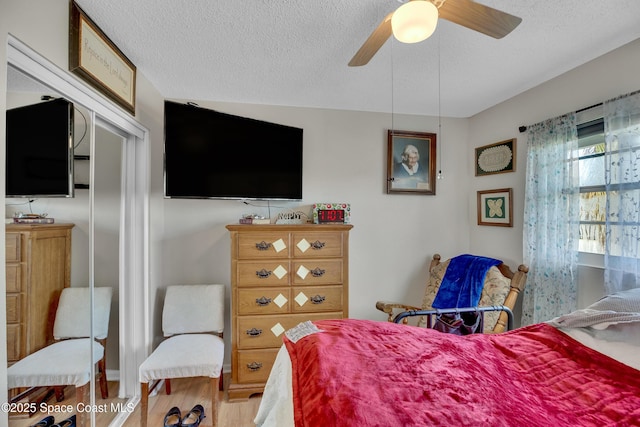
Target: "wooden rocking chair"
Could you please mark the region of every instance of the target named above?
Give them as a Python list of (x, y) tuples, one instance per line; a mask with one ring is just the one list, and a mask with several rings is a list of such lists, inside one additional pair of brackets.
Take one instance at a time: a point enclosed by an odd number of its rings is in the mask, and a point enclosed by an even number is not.
[[(513, 310), (519, 295), (523, 290), (527, 279), (528, 267), (524, 265), (519, 265), (517, 271), (513, 272), (506, 264), (502, 263), (490, 268), (486, 275), (478, 307), (506, 307), (509, 311)], [(437, 310), (431, 307), (451, 259), (442, 263), (440, 254), (434, 254), (429, 270), (430, 273), (422, 303), (420, 307), (394, 302), (380, 301), (376, 302), (376, 308), (388, 315), (388, 321), (393, 322), (402, 312), (402, 322), (407, 323), (406, 312), (420, 311), (418, 326), (426, 326), (425, 315), (436, 314)], [(484, 311), (484, 333), (499, 333), (507, 330), (509, 315), (505, 310)], [(434, 313), (425, 313), (424, 310), (432, 311)]]

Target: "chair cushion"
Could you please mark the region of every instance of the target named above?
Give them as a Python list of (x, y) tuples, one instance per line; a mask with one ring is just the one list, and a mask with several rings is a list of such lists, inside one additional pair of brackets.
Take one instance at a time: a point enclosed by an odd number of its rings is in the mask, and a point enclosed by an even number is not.
[[(81, 386), (89, 382), (91, 376), (90, 349), (92, 341), (88, 338), (59, 341), (46, 347), (18, 361), (7, 369), (7, 378), (8, 388), (63, 385), (70, 385)], [(93, 350), (93, 364), (97, 363), (103, 356), (104, 352), (102, 345), (94, 341)]]
[[(483, 289), (479, 303), (479, 306), (486, 306), (503, 305), (511, 287), (511, 280), (503, 275), (495, 265), (489, 269), (486, 275)], [(484, 313), (484, 332), (491, 332), (498, 321), (501, 312), (497, 311), (493, 311)]]
[[(90, 336), (91, 302), (91, 289), (88, 287), (73, 287), (71, 288), (64, 288), (60, 296), (54, 324), (53, 333), (56, 340), (71, 338), (81, 338)], [(111, 307), (112, 291), (112, 287), (96, 287), (93, 289), (94, 297), (93, 322), (94, 332), (94, 337), (100, 339), (106, 338), (108, 334), (109, 318)]]
[[(487, 272), (480, 300), (478, 306), (484, 306), (503, 305), (511, 285), (511, 280), (503, 275), (496, 266), (492, 266)], [(431, 270), (423, 298), (422, 305), (422, 309), (433, 309), (432, 305), (450, 261), (449, 259), (437, 265)], [(486, 312), (484, 319), (484, 332), (489, 332), (493, 330), (500, 316), (500, 312)]]
[(435, 266), (430, 272), (425, 291), (423, 298), (422, 307), (424, 309), (432, 309), (432, 304), (435, 299), (437, 293), (444, 277), (447, 268), (451, 260), (449, 259)]
[(163, 333), (165, 337), (177, 334), (194, 334), (212, 332), (222, 332), (224, 328), (224, 296), (225, 286), (220, 284), (212, 285), (175, 285), (167, 287), (164, 303), (162, 323)]
[(205, 376), (214, 378), (220, 376), (224, 357), (224, 342), (220, 337), (209, 334), (186, 334), (173, 336), (164, 340), (142, 364), (139, 369), (140, 382), (148, 382), (161, 379)]

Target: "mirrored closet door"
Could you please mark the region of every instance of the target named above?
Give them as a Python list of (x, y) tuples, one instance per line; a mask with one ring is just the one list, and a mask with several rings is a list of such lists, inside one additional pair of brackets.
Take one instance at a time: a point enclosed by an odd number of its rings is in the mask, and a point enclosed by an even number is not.
[[(26, 189), (21, 198), (19, 192), (8, 193), (5, 202), (5, 218), (18, 217), (22, 220), (40, 219), (29, 224), (6, 224), (7, 249), (6, 257), (7, 273), (7, 319), (8, 379), (9, 398), (16, 397), (14, 411), (8, 418), (10, 427), (30, 426), (52, 415), (58, 423), (75, 415), (79, 425), (106, 426), (124, 419), (137, 400), (137, 364), (141, 346), (133, 347), (135, 336), (143, 336), (146, 329), (144, 297), (147, 285), (146, 181), (139, 168), (145, 169), (146, 130), (137, 127), (107, 102), (95, 100), (95, 93), (71, 79), (72, 87), (55, 87), (59, 76), (68, 81), (67, 75), (14, 39), (8, 58), (7, 109), (61, 102), (70, 104), (72, 174), (70, 194), (50, 196)], [(29, 164), (37, 173), (43, 169), (46, 159), (42, 151), (36, 150), (35, 154), (28, 156)], [(64, 340), (64, 354), (59, 363), (41, 363), (49, 359), (58, 340)], [(41, 131), (52, 124), (37, 121), (35, 114), (33, 123), (20, 132)], [(53, 387), (48, 383), (64, 377), (72, 377), (66, 384)], [(25, 51), (28, 57), (35, 57), (35, 65), (22, 61)], [(125, 212), (139, 212), (132, 217), (125, 218)], [(126, 299), (137, 301), (138, 307), (126, 303)], [(7, 146), (13, 143), (7, 135)]]

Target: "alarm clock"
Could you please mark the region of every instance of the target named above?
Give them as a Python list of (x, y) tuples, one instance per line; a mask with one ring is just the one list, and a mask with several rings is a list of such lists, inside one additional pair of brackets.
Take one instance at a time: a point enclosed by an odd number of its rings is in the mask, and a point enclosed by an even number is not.
[(312, 208), (313, 223), (318, 224), (346, 224), (350, 223), (350, 204), (346, 203), (315, 203)]

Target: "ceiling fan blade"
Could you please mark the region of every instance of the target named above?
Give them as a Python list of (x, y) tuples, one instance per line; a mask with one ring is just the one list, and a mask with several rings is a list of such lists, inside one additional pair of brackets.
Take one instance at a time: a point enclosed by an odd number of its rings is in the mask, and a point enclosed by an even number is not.
[(362, 66), (368, 63), (378, 50), (383, 46), (386, 41), (392, 34), (391, 22), (392, 12), (386, 16), (379, 26), (375, 29), (351, 60), (348, 65), (351, 66)]
[(471, 0), (445, 0), (439, 10), (439, 17), (495, 38), (499, 39), (505, 36), (515, 29), (523, 19), (475, 2)]

